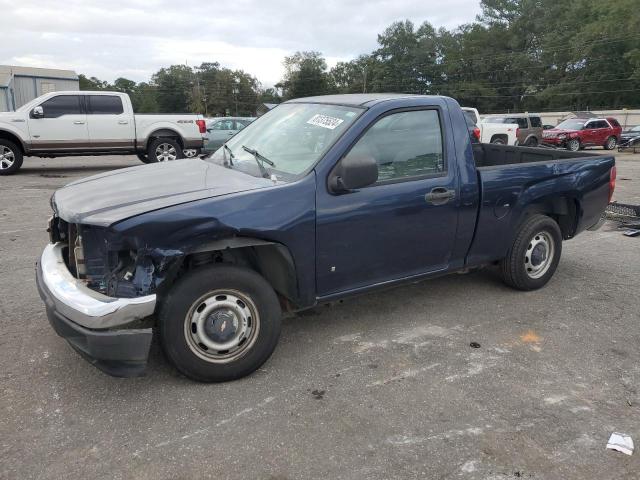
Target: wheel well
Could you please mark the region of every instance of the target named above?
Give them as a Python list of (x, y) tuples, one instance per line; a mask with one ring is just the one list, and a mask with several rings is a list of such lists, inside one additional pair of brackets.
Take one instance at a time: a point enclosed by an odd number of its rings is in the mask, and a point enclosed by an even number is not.
[(491, 137), (490, 141), (491, 143), (495, 141), (493, 140), (500, 139), (502, 140), (506, 143), (504, 144), (508, 143), (508, 136), (505, 134), (495, 134)]
[(183, 263), (184, 270), (192, 270), (200, 267), (218, 263), (236, 265), (251, 269), (262, 275), (279, 295), (293, 304), (297, 304), (298, 292), (296, 271), (293, 259), (287, 247), (281, 244), (246, 238), (237, 237), (228, 241), (219, 242), (227, 244), (218, 246), (212, 245), (187, 255)]
[(150, 143), (154, 140), (158, 138), (171, 138), (176, 140), (179, 144), (182, 149), (184, 146), (183, 140), (180, 134), (173, 130), (169, 129), (162, 129), (154, 131), (150, 134), (147, 140), (146, 146), (146, 150), (148, 150)]
[(25, 148), (20, 138), (13, 134), (9, 132), (2, 130), (0, 130), (0, 138), (11, 141), (15, 144), (21, 149), (21, 153), (25, 155)]
[(555, 198), (541, 199), (530, 206), (524, 213), (523, 220), (533, 214), (542, 214), (554, 219), (560, 228), (562, 234), (562, 238), (566, 240), (573, 237), (577, 226), (578, 220), (579, 204), (575, 198), (567, 197), (553, 197)]

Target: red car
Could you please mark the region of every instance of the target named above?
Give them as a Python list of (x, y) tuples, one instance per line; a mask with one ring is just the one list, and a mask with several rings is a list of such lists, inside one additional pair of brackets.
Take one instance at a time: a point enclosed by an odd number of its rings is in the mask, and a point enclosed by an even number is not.
[(616, 119), (609, 117), (605, 118), (596, 118), (584, 119), (579, 118), (569, 119), (562, 122), (554, 128), (543, 132), (543, 143), (547, 145), (558, 147), (562, 147), (572, 151), (576, 151), (588, 146), (603, 146), (606, 150), (611, 150), (615, 148), (619, 142), (620, 136), (622, 132), (622, 128)]

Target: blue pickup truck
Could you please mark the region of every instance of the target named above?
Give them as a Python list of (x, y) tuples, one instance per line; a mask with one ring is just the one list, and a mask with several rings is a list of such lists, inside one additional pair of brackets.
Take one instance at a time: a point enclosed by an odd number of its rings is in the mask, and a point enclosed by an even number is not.
[(615, 157), (537, 148), (472, 143), (463, 112), (455, 100), (446, 97), (391, 94), (364, 94), (314, 97), (288, 101), (255, 121), (206, 159), (190, 159), (113, 171), (77, 181), (57, 191), (50, 201), (54, 212), (49, 224), (50, 240), (37, 265), (37, 282), (52, 328), (95, 366), (114, 376), (135, 376), (144, 373), (154, 327), (167, 358), (182, 374), (199, 381), (224, 381), (246, 376), (264, 363), (273, 352), (279, 337), (282, 312), (301, 310), (354, 295), (482, 266), (497, 266), (506, 284), (523, 291), (543, 287), (552, 277), (560, 259), (562, 243), (588, 228), (597, 228), (615, 187)]

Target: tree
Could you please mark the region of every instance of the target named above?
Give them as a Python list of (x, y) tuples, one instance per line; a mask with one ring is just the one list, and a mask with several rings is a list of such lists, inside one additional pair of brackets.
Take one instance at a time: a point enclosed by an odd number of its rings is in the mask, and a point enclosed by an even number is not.
[(276, 87), (282, 90), (284, 99), (296, 98), (331, 93), (335, 91), (328, 73), (326, 61), (320, 52), (312, 51), (306, 51), (304, 52), (298, 52), (285, 58), (283, 63), (285, 68), (285, 73), (284, 78)]
[(184, 65), (171, 65), (173, 66), (161, 69), (152, 76), (152, 82), (156, 89), (156, 96), (158, 106), (162, 112), (167, 112), (184, 113), (193, 111), (193, 107), (192, 100), (194, 99), (193, 90), (195, 83), (195, 74), (191, 67)]
[(79, 82), (79, 86), (80, 90), (96, 91), (97, 90), (107, 90), (111, 88), (110, 84), (108, 82), (100, 80), (93, 76), (89, 78), (82, 74), (78, 74)]

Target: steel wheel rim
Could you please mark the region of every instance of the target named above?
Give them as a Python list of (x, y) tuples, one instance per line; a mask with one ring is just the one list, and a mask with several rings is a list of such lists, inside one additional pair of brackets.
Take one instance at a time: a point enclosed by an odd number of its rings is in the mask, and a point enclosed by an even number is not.
[(192, 158), (196, 156), (197, 154), (197, 150), (193, 149), (186, 149), (182, 151), (184, 152), (183, 153), (186, 158)]
[(204, 295), (194, 303), (185, 318), (184, 327), (185, 340), (191, 352), (203, 360), (210, 363), (229, 363), (245, 355), (254, 345), (258, 335), (260, 326), (260, 318), (254, 302), (247, 296), (239, 291), (231, 290), (215, 290)]
[(155, 151), (156, 157), (159, 162), (171, 161), (176, 160), (177, 156), (176, 148), (172, 144), (166, 143), (162, 143), (157, 146)]
[(537, 279), (545, 275), (552, 264), (555, 253), (555, 243), (551, 235), (546, 232), (539, 232), (531, 238), (526, 251), (524, 261), (525, 270), (528, 276), (533, 279)]
[(15, 153), (9, 148), (5, 146), (0, 146), (0, 170), (5, 170), (11, 168), (15, 162)]

